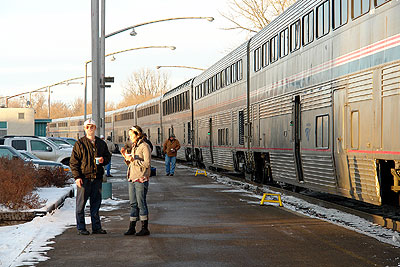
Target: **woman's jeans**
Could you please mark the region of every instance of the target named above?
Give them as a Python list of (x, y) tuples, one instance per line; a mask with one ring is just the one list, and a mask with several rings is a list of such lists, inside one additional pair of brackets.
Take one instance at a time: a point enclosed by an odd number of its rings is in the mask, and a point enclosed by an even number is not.
[(130, 216), (130, 221), (137, 221), (140, 219), (141, 221), (148, 220), (148, 210), (146, 198), (147, 193), (149, 184), (149, 182), (147, 181), (143, 183), (137, 182), (129, 182), (129, 197), (131, 209)]
[(174, 174), (175, 167), (176, 163), (176, 157), (170, 157), (167, 155), (165, 155), (165, 160), (166, 174)]

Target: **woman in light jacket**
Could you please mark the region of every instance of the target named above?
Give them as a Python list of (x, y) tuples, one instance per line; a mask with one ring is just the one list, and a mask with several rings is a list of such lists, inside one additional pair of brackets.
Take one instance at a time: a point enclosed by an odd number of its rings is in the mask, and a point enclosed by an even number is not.
[[(149, 235), (150, 233), (148, 229), (148, 210), (146, 198), (149, 183), (151, 160), (151, 154), (149, 146), (143, 139), (143, 130), (138, 126), (133, 126), (129, 131), (129, 135), (132, 145), (131, 154), (127, 153), (126, 149), (122, 148), (121, 153), (125, 159), (125, 162), (128, 166), (127, 176), (129, 183), (129, 197), (131, 209), (130, 216), (130, 223), (128, 231), (123, 234), (128, 235), (133, 235), (140, 236)], [(142, 223), (142, 229), (137, 234), (135, 229), (136, 223), (139, 219)]]

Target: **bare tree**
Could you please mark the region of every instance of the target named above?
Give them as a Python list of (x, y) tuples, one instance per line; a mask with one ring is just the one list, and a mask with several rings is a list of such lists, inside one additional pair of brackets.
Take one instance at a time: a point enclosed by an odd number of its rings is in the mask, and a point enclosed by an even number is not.
[(220, 12), (221, 15), (228, 20), (229, 20), (232, 26), (223, 29), (228, 30), (242, 30), (246, 31), (250, 33), (255, 33), (262, 29), (270, 23), (273, 19), (284, 11), (288, 7), (293, 4), (297, 0), (229, 0), (228, 5), (230, 10), (226, 13)]
[(170, 88), (169, 83), (169, 78), (167, 74), (162, 72), (148, 69), (142, 69), (138, 71), (133, 73), (132, 74), (123, 85), (123, 101), (116, 106), (123, 107), (136, 104), (141, 103), (150, 99), (154, 97), (162, 94)]

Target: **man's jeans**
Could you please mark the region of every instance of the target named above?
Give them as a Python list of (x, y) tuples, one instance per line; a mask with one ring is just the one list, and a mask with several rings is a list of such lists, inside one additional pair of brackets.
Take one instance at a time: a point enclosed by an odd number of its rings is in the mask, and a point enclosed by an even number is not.
[(106, 175), (109, 176), (110, 176), (111, 164), (111, 158), (110, 161), (108, 165), (106, 165)]
[(137, 182), (129, 182), (129, 197), (131, 210), (130, 217), (130, 221), (137, 221), (140, 219), (141, 221), (148, 220), (148, 210), (146, 198), (148, 190), (149, 182), (147, 181), (143, 183)]
[(165, 155), (165, 160), (166, 174), (174, 174), (175, 167), (176, 163), (176, 157), (170, 157), (167, 155)]
[(90, 197), (90, 213), (91, 217), (92, 229), (94, 231), (101, 229), (101, 225), (99, 213), (102, 197), (101, 190), (102, 192), (102, 179), (96, 179), (92, 180), (88, 179), (83, 179), (83, 184), (81, 188), (77, 187), (76, 206), (76, 214), (77, 230), (86, 230), (85, 217), (85, 211), (84, 213), (86, 202)]

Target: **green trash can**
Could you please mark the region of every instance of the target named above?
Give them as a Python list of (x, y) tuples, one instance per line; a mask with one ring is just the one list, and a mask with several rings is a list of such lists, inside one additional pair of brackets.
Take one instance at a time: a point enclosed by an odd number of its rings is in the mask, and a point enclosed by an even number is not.
[(112, 183), (108, 182), (103, 182), (102, 185), (102, 199), (105, 199), (112, 198)]

